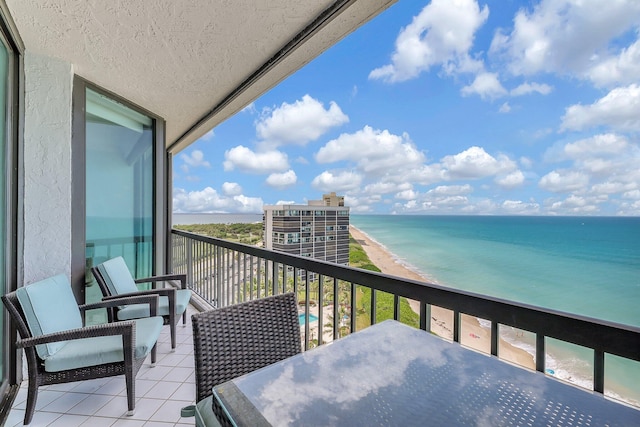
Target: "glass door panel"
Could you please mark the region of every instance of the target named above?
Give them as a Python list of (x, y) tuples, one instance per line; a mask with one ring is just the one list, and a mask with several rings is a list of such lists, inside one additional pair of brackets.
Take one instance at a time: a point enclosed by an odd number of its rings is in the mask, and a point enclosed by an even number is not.
[[(90, 303), (103, 297), (90, 272), (90, 267), (117, 256), (123, 256), (134, 277), (151, 276), (153, 255), (153, 147), (154, 143), (152, 119), (114, 100), (87, 88), (86, 93), (86, 250), (85, 300)], [(103, 320), (97, 317), (88, 321), (95, 323)]]

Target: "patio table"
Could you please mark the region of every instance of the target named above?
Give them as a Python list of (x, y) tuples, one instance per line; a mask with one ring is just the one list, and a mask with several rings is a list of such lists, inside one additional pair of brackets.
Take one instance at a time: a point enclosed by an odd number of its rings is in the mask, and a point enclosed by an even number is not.
[(333, 342), (295, 356), (214, 387), (213, 409), (223, 425), (246, 426), (284, 426), (289, 425), (322, 426), (428, 425), (439, 426), (471, 425), (490, 426), (517, 425), (640, 426), (640, 410), (607, 398), (600, 394), (575, 387), (541, 373), (528, 370), (444, 340), (427, 332), (388, 320)]

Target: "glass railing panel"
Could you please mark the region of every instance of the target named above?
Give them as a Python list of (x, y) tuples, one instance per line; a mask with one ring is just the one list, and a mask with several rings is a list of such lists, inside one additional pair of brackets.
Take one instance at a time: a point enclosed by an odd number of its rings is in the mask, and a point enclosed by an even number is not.
[(535, 371), (536, 334), (525, 330), (504, 325), (498, 325), (499, 342), (498, 343), (498, 356), (502, 359)]
[(460, 344), (484, 353), (490, 354), (491, 350), (491, 322), (484, 319), (480, 319), (466, 314), (461, 314), (460, 331)]
[(395, 317), (395, 298), (394, 294), (382, 291), (375, 291), (376, 300), (375, 303), (375, 307), (376, 311), (375, 316), (375, 323), (379, 323), (385, 320), (394, 319)]
[(356, 307), (356, 330), (361, 330), (371, 325), (372, 311), (371, 312), (372, 300), (372, 289), (368, 287), (360, 285), (356, 285), (356, 299), (355, 303)]
[(593, 362), (594, 358), (594, 351), (588, 348), (551, 338), (545, 336), (545, 373), (559, 379), (589, 390), (593, 390), (594, 378), (593, 379), (594, 366)]
[(448, 340), (453, 340), (453, 335), (454, 315), (453, 311), (439, 306), (431, 305), (431, 314), (430, 331), (436, 335)]
[(330, 342), (340, 337), (337, 328), (338, 319), (337, 319), (335, 302), (336, 298), (335, 289), (337, 285), (332, 277), (323, 276), (322, 290), (323, 292), (322, 304), (323, 312), (322, 322), (323, 336), (326, 342)]
[(605, 365), (604, 394), (609, 397), (616, 399), (635, 406), (640, 407), (640, 362), (638, 362), (610, 354), (605, 354)]
[(401, 298), (400, 307), (400, 320), (401, 322), (413, 327), (420, 328), (420, 301), (412, 299), (406, 298)]

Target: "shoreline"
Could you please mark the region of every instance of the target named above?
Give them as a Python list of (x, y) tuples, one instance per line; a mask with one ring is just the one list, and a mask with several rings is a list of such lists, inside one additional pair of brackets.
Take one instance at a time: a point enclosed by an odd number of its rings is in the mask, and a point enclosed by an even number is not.
[[(382, 273), (402, 278), (424, 282), (430, 282), (427, 278), (399, 262), (394, 255), (355, 226), (350, 225), (350, 234), (363, 248), (372, 263), (380, 269)], [(464, 314), (461, 320), (460, 344), (485, 353), (490, 354), (490, 330), (482, 327), (478, 319)], [(449, 310), (435, 306), (431, 306), (431, 331), (443, 338), (452, 340), (453, 322), (453, 313)], [(500, 338), (499, 352), (501, 359), (535, 370), (535, 363), (532, 355), (525, 350), (517, 347)], [(419, 301), (408, 300), (413, 311), (419, 314)]]

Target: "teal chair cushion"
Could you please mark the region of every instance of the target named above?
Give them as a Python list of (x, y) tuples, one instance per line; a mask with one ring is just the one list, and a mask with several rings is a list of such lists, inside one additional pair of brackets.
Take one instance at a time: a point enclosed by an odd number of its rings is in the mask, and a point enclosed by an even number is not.
[[(149, 316), (149, 304), (132, 304), (134, 305), (122, 306), (118, 312), (118, 320), (123, 320), (136, 319)], [(189, 303), (191, 296), (191, 291), (187, 289), (185, 290), (180, 289), (176, 291), (176, 306), (175, 311), (177, 315), (181, 315), (186, 309)], [(159, 304), (157, 314), (161, 316), (165, 316), (169, 314), (169, 306), (168, 297), (162, 295), (159, 299)]]
[[(37, 336), (83, 327), (82, 317), (68, 279), (65, 275), (58, 275), (20, 288), (16, 292), (17, 297), (24, 312), (27, 323), (32, 336)], [(36, 350), (40, 358), (45, 359), (55, 354), (65, 347), (66, 341), (37, 345)]]
[[(115, 336), (94, 337), (67, 341), (65, 346), (54, 354), (45, 359), (45, 370), (49, 372), (55, 372), (122, 361), (124, 360), (122, 337), (119, 335)], [(135, 347), (134, 357), (138, 359), (146, 357), (154, 346), (157, 340), (163, 325), (163, 319), (159, 317), (150, 317), (136, 320)]]
[(118, 295), (127, 293), (136, 292), (139, 290), (124, 260), (120, 255), (118, 257), (108, 260), (99, 265), (98, 269), (103, 277), (111, 295)]

